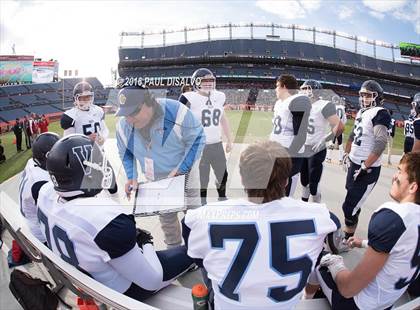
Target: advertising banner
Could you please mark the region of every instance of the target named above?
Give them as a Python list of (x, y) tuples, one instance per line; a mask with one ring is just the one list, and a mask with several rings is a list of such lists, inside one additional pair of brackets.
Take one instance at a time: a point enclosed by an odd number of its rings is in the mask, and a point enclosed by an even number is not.
[(32, 83), (32, 78), (33, 66), (34, 56), (6, 55), (0, 55), (0, 85), (8, 85), (28, 83)]

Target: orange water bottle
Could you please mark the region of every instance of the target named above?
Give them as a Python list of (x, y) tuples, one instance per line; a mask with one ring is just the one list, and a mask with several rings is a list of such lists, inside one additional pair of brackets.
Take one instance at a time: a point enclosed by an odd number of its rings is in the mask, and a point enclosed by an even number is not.
[(200, 283), (199, 284), (195, 284), (192, 288), (192, 292), (193, 306), (194, 310), (208, 310), (208, 299), (209, 299), (207, 287), (204, 284)]

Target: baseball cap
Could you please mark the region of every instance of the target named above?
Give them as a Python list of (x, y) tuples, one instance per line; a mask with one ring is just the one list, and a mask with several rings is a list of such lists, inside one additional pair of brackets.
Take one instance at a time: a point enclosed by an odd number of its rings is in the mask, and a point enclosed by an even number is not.
[(145, 99), (146, 92), (148, 92), (147, 88), (135, 87), (127, 87), (120, 90), (118, 94), (118, 103), (119, 107), (115, 115), (116, 116), (128, 116), (139, 110), (144, 103)]

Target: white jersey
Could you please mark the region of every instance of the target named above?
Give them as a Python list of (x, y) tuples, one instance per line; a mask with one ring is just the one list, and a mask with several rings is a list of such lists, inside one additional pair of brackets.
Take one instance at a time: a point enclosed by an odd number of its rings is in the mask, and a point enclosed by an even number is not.
[(256, 204), (243, 200), (229, 200), (222, 203), (215, 203), (193, 210), (189, 210), (185, 217), (185, 224), (190, 230), (188, 238), (188, 256), (202, 260), (215, 293), (215, 309), (260, 309), (264, 308), (281, 309), (291, 309), (299, 302), (309, 274), (313, 271), (318, 257), (323, 248), (324, 240), (327, 234), (336, 230), (338, 224), (333, 221), (327, 208), (323, 204), (307, 203), (284, 196), (282, 199), (263, 204)]
[[(353, 130), (354, 138), (349, 156), (352, 162), (359, 165), (368, 158), (372, 151), (375, 143), (374, 130), (374, 126), (379, 125), (384, 125), (388, 130), (391, 118), (388, 112), (383, 107), (373, 107), (365, 110), (359, 110), (356, 117)], [(377, 167), (381, 165), (381, 156), (370, 166)]]
[(326, 133), (331, 131), (329, 125), (328, 118), (333, 115), (336, 115), (336, 109), (333, 103), (329, 101), (320, 99), (312, 103), (308, 124), (308, 130), (305, 145), (314, 145), (321, 141), (326, 134)]
[(42, 242), (46, 241), (38, 221), (36, 200), (35, 200), (38, 196), (39, 188), (44, 184), (51, 180), (50, 179), (49, 173), (45, 170), (41, 168), (30, 158), (27, 163), (21, 175), (21, 179), (19, 187), (19, 193), (20, 209), (22, 214), (25, 218), (32, 234), (38, 239)]
[[(217, 143), (222, 141), (222, 137), (221, 126), (220, 122), (222, 117), (224, 113), (224, 108), (226, 97), (224, 93), (216, 90), (211, 92), (209, 97), (202, 95), (197, 92), (193, 91), (184, 93), (181, 96), (185, 97), (188, 102), (187, 104), (195, 117), (201, 121), (206, 137), (206, 144), (212, 144)], [(184, 101), (181, 97), (180, 101), (183, 102)]]
[[(296, 94), (289, 97), (283, 101), (279, 99), (275, 104), (274, 109), (273, 125), (273, 129), (270, 136), (270, 141), (275, 141), (281, 144), (284, 148), (289, 148), (293, 141), (295, 137), (293, 125), (293, 117), (291, 105), (297, 98), (297, 102), (302, 97), (309, 101), (308, 97), (304, 95), (300, 94)], [(298, 152), (299, 153), (303, 153), (304, 149), (304, 145)]]
[[(40, 191), (38, 201), (39, 212), (38, 216), (49, 246), (52, 251), (68, 263), (92, 276), (96, 280), (120, 293), (125, 293), (134, 281), (130, 277), (139, 279), (136, 283), (146, 289), (160, 289), (162, 284), (162, 268), (151, 244), (143, 245), (143, 251), (136, 245), (136, 234), (134, 218), (127, 214), (127, 209), (116, 203), (111, 199), (98, 196), (89, 198), (78, 198), (66, 201), (59, 197), (54, 190), (52, 182), (44, 185)], [(146, 286), (154, 279), (151, 278), (158, 278), (150, 287)], [(130, 258), (135, 258), (136, 266), (132, 265)], [(126, 269), (124, 276), (118, 269)]]
[(415, 279), (419, 275), (420, 267), (419, 263), (420, 255), (420, 205), (412, 203), (404, 203), (388, 202), (379, 207), (372, 216), (369, 226), (368, 233), (368, 245), (377, 251), (390, 254), (384, 266), (380, 271), (372, 282), (354, 297), (355, 302), (360, 309), (384, 309), (392, 306), (408, 287), (409, 283)]
[(414, 138), (414, 129), (413, 120), (405, 120), (404, 123), (404, 135), (405, 137)]
[(336, 113), (340, 119), (341, 123), (342, 121), (343, 125), (345, 125), (347, 121), (346, 110), (344, 105), (336, 105)]
[(76, 107), (71, 108), (71, 109), (64, 112), (61, 118), (61, 126), (64, 130), (64, 136), (75, 133), (78, 134), (89, 135), (93, 133), (97, 133), (105, 139), (109, 136), (109, 132), (104, 120), (105, 118), (105, 114), (102, 108), (92, 104), (88, 111), (83, 111)]

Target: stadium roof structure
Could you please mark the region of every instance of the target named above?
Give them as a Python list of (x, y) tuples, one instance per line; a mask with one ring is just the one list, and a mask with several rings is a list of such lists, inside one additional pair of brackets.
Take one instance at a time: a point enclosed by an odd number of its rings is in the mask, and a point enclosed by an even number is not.
[[(378, 40), (369, 39), (363, 36), (357, 36), (334, 30), (330, 30), (293, 24), (259, 23), (238, 23), (240, 24), (226, 23), (228, 24), (200, 25), (193, 27), (185, 27), (181, 29), (164, 29), (156, 31), (126, 32), (120, 32), (120, 48), (124, 48), (137, 47), (141, 48), (163, 46), (163, 47), (176, 44), (185, 44), (202, 41), (209, 41), (217, 39), (233, 39), (246, 38), (250, 39), (263, 38), (267, 40), (284, 40), (313, 42), (313, 44), (330, 46), (351, 51), (358, 54), (365, 54), (374, 58), (391, 60), (395, 62), (398, 56), (400, 48), (398, 44), (389, 43)], [(303, 32), (309, 34), (311, 38), (299, 39), (299, 34)], [(366, 45), (371, 47), (372, 54), (366, 53), (362, 47)], [(342, 44), (341, 39), (347, 40), (346, 44)], [(379, 53), (379, 48), (383, 50), (384, 53)]]

